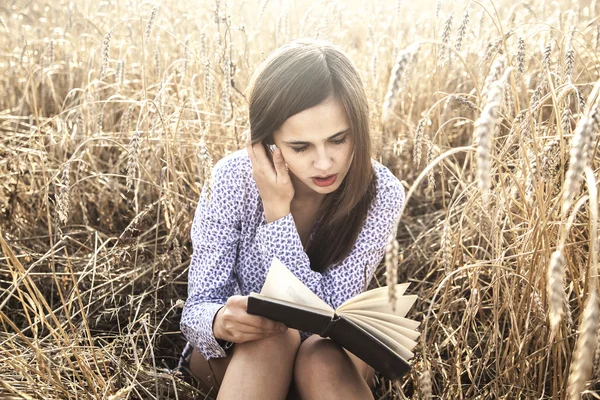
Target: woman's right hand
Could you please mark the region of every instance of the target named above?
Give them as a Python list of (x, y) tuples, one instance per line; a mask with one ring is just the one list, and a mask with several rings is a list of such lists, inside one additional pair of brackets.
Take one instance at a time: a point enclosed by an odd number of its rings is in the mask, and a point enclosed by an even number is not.
[(295, 194), (295, 191), (280, 148), (276, 147), (272, 155), (273, 161), (269, 159), (266, 153), (262, 142), (252, 143), (250, 134), (248, 134), (248, 139), (246, 144), (249, 157), (251, 161), (253, 177), (256, 183), (264, 208), (265, 216), (267, 223), (269, 223), (283, 217), (290, 213), (290, 206)]
[(227, 300), (226, 305), (219, 310), (214, 318), (213, 327), (213, 331), (215, 338), (224, 340), (235, 343), (241, 343), (261, 339), (285, 332), (288, 328), (283, 324), (264, 317), (253, 315), (247, 313), (248, 296), (233, 295)]

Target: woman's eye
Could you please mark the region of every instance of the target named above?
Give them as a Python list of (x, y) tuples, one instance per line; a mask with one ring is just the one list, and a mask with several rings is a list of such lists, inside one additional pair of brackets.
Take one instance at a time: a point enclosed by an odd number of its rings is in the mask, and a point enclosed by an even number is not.
[[(343, 138), (338, 140), (334, 140), (333, 143), (337, 145), (339, 145), (345, 143), (347, 139), (347, 137), (345, 137)], [(293, 148), (293, 149), (295, 153), (299, 153), (303, 152), (307, 150), (308, 146), (304, 146), (306, 147), (298, 148)]]

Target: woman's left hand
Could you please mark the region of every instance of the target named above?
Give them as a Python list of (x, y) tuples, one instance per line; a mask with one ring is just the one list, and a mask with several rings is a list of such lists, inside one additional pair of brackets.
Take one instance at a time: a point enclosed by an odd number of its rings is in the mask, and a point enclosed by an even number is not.
[(273, 154), (273, 163), (267, 156), (261, 141), (252, 145), (249, 133), (246, 145), (247, 149), (252, 165), (252, 172), (258, 188), (264, 206), (267, 223), (271, 222), (287, 215), (290, 211), (290, 205), (295, 193), (293, 185), (285, 164), (280, 148), (276, 148)]

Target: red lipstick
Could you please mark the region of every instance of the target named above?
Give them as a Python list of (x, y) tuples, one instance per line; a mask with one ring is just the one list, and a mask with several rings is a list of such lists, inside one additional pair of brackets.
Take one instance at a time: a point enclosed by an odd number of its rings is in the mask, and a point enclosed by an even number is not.
[(337, 174), (335, 174), (325, 178), (312, 177), (314, 183), (319, 186), (322, 187), (326, 187), (331, 185), (336, 182)]

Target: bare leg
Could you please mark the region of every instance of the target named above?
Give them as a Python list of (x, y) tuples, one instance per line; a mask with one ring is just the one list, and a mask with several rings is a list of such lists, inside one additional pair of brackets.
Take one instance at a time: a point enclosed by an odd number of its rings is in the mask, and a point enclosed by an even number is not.
[(236, 349), (230, 363), (227, 367), (218, 395), (218, 400), (237, 399), (285, 399), (288, 393), (292, 379), (294, 363), (297, 351), (300, 345), (300, 336), (298, 331), (294, 329), (288, 329), (286, 332), (259, 340), (235, 344)]
[(302, 343), (296, 357), (294, 368), (294, 379), (297, 392), (303, 400), (312, 399), (374, 399), (369, 384), (373, 384), (374, 370), (356, 357), (347, 353), (343, 348), (331, 340), (322, 338), (317, 335), (313, 335)]
[(236, 346), (234, 346), (227, 350), (227, 356), (222, 358), (212, 358), (208, 361), (194, 348), (190, 358), (189, 368), (191, 373), (201, 382), (198, 386), (205, 395), (209, 395), (215, 399), (218, 392), (226, 370), (230, 362), (235, 351)]

